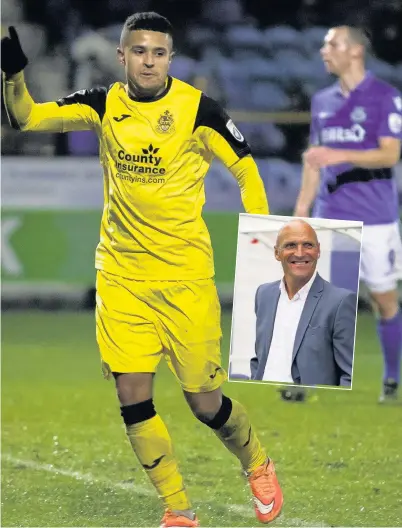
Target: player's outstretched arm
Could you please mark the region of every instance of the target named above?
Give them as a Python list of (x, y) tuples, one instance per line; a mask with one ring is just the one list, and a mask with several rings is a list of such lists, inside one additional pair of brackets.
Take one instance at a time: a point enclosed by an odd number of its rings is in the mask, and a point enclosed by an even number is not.
[(269, 214), (269, 209), (265, 189), (256, 164), (251, 155), (250, 148), (245, 139), (228, 115), (218, 103), (209, 97), (202, 95), (194, 128), (195, 133), (204, 146), (211, 155), (217, 157), (232, 173), (239, 183), (243, 205), (247, 213), (258, 214)]
[(320, 181), (320, 171), (304, 161), (303, 165), (300, 191), (296, 203), (294, 211), (294, 216), (303, 217), (308, 217), (310, 213), (310, 209), (317, 193)]
[(24, 70), (28, 63), (28, 60), (22, 49), (16, 29), (12, 25), (9, 29), (9, 35), (1, 40), (1, 68), (3, 72), (3, 93), (5, 106), (10, 124), (15, 129), (25, 131), (58, 132), (65, 132), (75, 130), (86, 130), (94, 128), (100, 123), (98, 112), (90, 105), (90, 97), (73, 100), (72, 95), (57, 102), (37, 103), (31, 97), (25, 83)]
[(230, 171), (234, 176), (238, 182), (240, 189), (241, 197), (244, 208), (247, 213), (256, 214), (269, 214), (269, 208), (266, 194), (263, 182), (257, 166), (250, 154), (240, 160), (230, 167), (228, 167)]

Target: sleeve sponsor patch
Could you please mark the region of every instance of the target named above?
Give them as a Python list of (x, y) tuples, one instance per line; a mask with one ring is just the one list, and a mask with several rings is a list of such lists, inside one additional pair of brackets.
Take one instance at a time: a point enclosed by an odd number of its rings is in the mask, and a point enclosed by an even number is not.
[(399, 96), (393, 98), (396, 109), (400, 112), (402, 112), (402, 98)]
[(402, 130), (402, 116), (396, 113), (390, 113), (388, 117), (388, 125), (391, 132), (395, 134), (399, 134)]
[(244, 137), (235, 125), (231, 119), (229, 119), (229, 120), (226, 124), (226, 126), (227, 128), (235, 139), (240, 142), (244, 142)]

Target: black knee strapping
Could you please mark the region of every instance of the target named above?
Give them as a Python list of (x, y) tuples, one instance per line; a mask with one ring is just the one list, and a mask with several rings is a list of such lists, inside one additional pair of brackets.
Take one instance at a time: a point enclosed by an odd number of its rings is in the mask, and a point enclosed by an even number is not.
[(222, 397), (222, 404), (219, 410), (213, 419), (208, 421), (202, 422), (212, 429), (217, 430), (224, 426), (228, 420), (231, 414), (232, 410), (232, 400), (224, 395)]
[(150, 399), (139, 403), (121, 407), (121, 415), (123, 418), (124, 422), (127, 426), (142, 422), (151, 418), (155, 416), (156, 412), (154, 406), (153, 401), (154, 400)]

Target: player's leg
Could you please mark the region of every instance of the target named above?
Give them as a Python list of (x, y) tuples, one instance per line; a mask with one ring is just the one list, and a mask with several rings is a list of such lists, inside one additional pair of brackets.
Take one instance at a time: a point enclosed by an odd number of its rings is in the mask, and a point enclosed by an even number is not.
[(179, 379), (187, 401), (195, 416), (203, 423), (212, 429), (221, 442), (237, 457), (249, 477), (251, 488), (255, 498), (257, 516), (263, 522), (269, 522), (279, 515), (283, 500), (282, 493), (277, 480), (273, 464), (262, 447), (245, 409), (239, 402), (223, 395), (220, 388), (226, 378), (226, 374), (221, 366), (220, 345), (221, 332), (220, 327), (220, 306), (215, 286), (212, 280), (183, 284), (183, 293), (177, 292), (173, 299), (180, 310), (171, 319), (169, 329), (172, 337), (169, 354), (169, 365)]
[(266, 462), (267, 456), (258, 439), (254, 429), (251, 425), (248, 415), (244, 407), (240, 403), (233, 399), (229, 398), (222, 394), (221, 389), (218, 388), (209, 392), (192, 393), (184, 391), (185, 397), (194, 415), (203, 423), (210, 427), (217, 436), (232, 453), (239, 459), (244, 470), (249, 474)]
[[(97, 339), (102, 358), (105, 377), (114, 376), (120, 405), (121, 415), (124, 421), (128, 438), (135, 454), (156, 489), (166, 508), (193, 517), (193, 513), (173, 451), (170, 436), (165, 425), (155, 410), (153, 400), (153, 377), (162, 354), (163, 349), (150, 308), (137, 298), (133, 289), (135, 282), (98, 271), (96, 318)], [(182, 526), (196, 526), (198, 522), (188, 519)], [(171, 526), (167, 518), (163, 526)]]
[[(281, 510), (283, 502), (283, 495), (277, 479), (273, 463), (268, 457), (259, 440), (255, 430), (251, 423), (247, 412), (243, 405), (237, 401), (222, 394), (221, 389), (217, 388), (207, 392), (189, 392), (184, 389), (184, 394), (189, 405), (196, 418), (211, 429), (228, 450), (238, 458), (249, 479), (251, 490), (254, 496), (256, 514), (259, 520), (265, 523), (270, 522), (278, 516)], [(203, 379), (199, 385), (206, 389), (207, 380)], [(192, 384), (192, 390), (196, 389)]]
[[(152, 483), (156, 489), (166, 508), (174, 514), (174, 524), (177, 525), (177, 517), (184, 516), (194, 520), (195, 516), (192, 510), (173, 451), (170, 435), (164, 423), (154, 408), (152, 387), (153, 383), (153, 373), (113, 373), (116, 381), (116, 388), (121, 407), (121, 414), (125, 424), (127, 435), (133, 450)], [(161, 525), (170, 526), (170, 514)], [(186, 522), (181, 526), (197, 526), (197, 522)]]
[(361, 260), (361, 278), (367, 285), (372, 301), (373, 309), (377, 319), (377, 331), (381, 346), (384, 363), (383, 384), (383, 391), (380, 401), (396, 397), (398, 385), (400, 380), (400, 371), (402, 347), (402, 316), (398, 299), (397, 281), (400, 272), (399, 267), (402, 254), (402, 247), (397, 224), (378, 226), (365, 226), (363, 233), (363, 240)]
[(377, 330), (382, 350), (384, 362), (383, 385), (383, 390), (379, 400), (383, 402), (389, 399), (396, 399), (398, 387), (400, 381), (401, 355), (402, 349), (402, 314), (399, 305), (399, 296), (397, 288), (386, 292), (370, 292), (373, 303), (373, 307), (377, 315)]

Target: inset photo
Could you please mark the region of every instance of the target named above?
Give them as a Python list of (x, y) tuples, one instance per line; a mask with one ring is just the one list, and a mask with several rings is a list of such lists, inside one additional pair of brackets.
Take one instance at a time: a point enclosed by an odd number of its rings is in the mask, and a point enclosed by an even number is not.
[[(352, 389), (352, 383), (361, 246), (363, 222), (312, 218), (299, 218), (282, 216), (239, 214), (239, 221), (236, 268), (229, 367), (229, 380), (262, 382), (331, 388)], [(341, 274), (343, 288), (335, 283)]]

